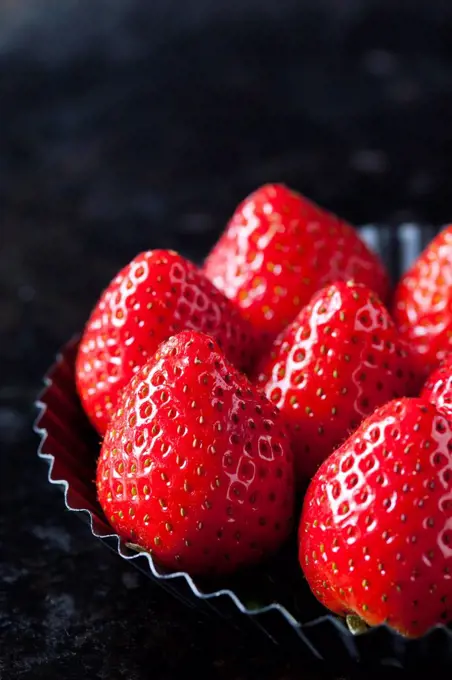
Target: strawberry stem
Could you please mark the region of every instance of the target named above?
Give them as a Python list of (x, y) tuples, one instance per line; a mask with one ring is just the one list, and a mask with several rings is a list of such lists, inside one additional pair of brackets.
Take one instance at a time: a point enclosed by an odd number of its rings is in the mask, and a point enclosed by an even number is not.
[(136, 544), (129, 542), (127, 542), (126, 545), (128, 548), (134, 551), (141, 553), (146, 553), (151, 554), (151, 551), (147, 550)]
[(350, 632), (354, 635), (358, 635), (363, 633), (367, 631), (368, 627), (366, 623), (358, 615), (355, 614), (351, 615), (346, 615), (346, 623)]

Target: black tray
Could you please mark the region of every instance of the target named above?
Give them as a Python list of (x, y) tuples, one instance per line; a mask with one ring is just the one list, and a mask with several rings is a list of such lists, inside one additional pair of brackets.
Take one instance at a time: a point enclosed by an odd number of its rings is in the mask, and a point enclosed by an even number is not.
[[(410, 669), (435, 661), (435, 666), (452, 667), (452, 628), (438, 625), (420, 640), (407, 640), (384, 625), (354, 636), (342, 620), (330, 615), (317, 602), (308, 589), (297, 563), (295, 543), (288, 546), (267, 565), (217, 584), (217, 589), (184, 573), (167, 573), (155, 564), (150, 555), (137, 552), (118, 538), (106, 522), (96, 498), (95, 480), (95, 465), (99, 441), (82, 410), (75, 390), (74, 367), (78, 338), (73, 338), (63, 349), (45, 378), (45, 386), (36, 404), (39, 410), (34, 430), (40, 437), (38, 455), (49, 463), (48, 481), (63, 488), (66, 508), (79, 514), (89, 524), (92, 534), (187, 605), (198, 608), (205, 613), (221, 616), (228, 624), (240, 627), (257, 626), (273, 642), (292, 647), (298, 645), (299, 650), (315, 659), (334, 664), (336, 668), (353, 662)], [(409, 266), (418, 253), (436, 233), (432, 228), (406, 224), (397, 228), (365, 226), (361, 230), (364, 240), (382, 255), (394, 280)]]

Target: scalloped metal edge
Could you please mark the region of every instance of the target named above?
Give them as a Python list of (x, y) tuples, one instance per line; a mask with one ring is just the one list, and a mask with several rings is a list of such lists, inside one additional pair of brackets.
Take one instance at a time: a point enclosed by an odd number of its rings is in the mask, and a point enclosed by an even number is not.
[[(160, 581), (167, 581), (184, 579), (194, 595), (201, 600), (206, 601), (223, 596), (229, 598), (241, 614), (252, 617), (257, 617), (273, 611), (277, 612), (296, 632), (317, 660), (324, 661), (323, 657), (303, 632), (303, 629), (310, 629), (327, 622), (333, 625), (343, 640), (351, 656), (358, 660), (359, 655), (355, 642), (356, 637), (341, 619), (328, 614), (304, 623), (299, 622), (284, 606), (276, 602), (262, 607), (249, 609), (231, 589), (222, 589), (210, 592), (204, 592), (198, 588), (192, 577), (186, 572), (179, 572), (163, 573), (158, 570), (151, 555), (146, 552), (138, 552), (131, 555), (123, 551), (127, 546), (117, 534), (100, 534), (95, 531), (92, 511), (85, 508), (72, 507), (68, 501), (69, 484), (67, 480), (53, 478), (52, 474), (55, 457), (45, 452), (45, 445), (48, 435), (47, 429), (40, 426), (40, 422), (48, 406), (42, 398), (53, 383), (50, 375), (62, 362), (64, 358), (64, 350), (69, 348), (78, 341), (78, 335), (70, 340), (56, 355), (55, 361), (49, 369), (43, 379), (44, 386), (34, 404), (38, 414), (33, 425), (33, 429), (40, 439), (37, 453), (40, 458), (47, 461), (49, 467), (47, 477), (50, 484), (63, 487), (64, 493), (64, 500), (66, 509), (73, 512), (84, 513), (88, 516), (91, 533), (97, 538), (104, 541), (111, 540), (115, 543), (116, 551), (122, 558), (128, 561), (144, 558), (153, 577)], [(398, 645), (405, 647), (410, 640), (384, 624), (360, 632), (359, 637), (375, 636), (380, 631), (384, 631), (397, 641)], [(439, 629), (446, 635), (452, 645), (452, 628), (439, 623), (418, 640), (425, 641)]]

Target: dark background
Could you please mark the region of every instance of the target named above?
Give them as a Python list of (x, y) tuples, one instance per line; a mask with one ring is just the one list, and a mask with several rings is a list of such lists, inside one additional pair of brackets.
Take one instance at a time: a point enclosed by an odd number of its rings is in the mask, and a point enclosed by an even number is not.
[(1, 679), (80, 678), (168, 678), (205, 670), (219, 678), (271, 677), (280, 679), (334, 677), (338, 673), (305, 669), (302, 662), (268, 646), (264, 639), (227, 632), (219, 622), (204, 623), (96, 542), (78, 519), (64, 512), (60, 492), (47, 486), (45, 465), (35, 458), (36, 440), (31, 433), (32, 403), (42, 375), (60, 344), (80, 329), (98, 293), (119, 267), (143, 248), (171, 247), (198, 261), (206, 253), (239, 200), (264, 181), (284, 181), (355, 223), (415, 221), (438, 226), (451, 219), (452, 135), (452, 5), (447, 1), (341, 0), (154, 0), (145, 4), (135, 0), (0, 0), (0, 675)]

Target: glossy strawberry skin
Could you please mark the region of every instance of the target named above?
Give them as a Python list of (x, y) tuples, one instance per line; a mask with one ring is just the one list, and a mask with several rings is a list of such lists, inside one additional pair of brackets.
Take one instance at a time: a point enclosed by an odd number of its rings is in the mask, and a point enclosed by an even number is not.
[(98, 301), (85, 328), (79, 348), (76, 365), (76, 383), (83, 406), (98, 432), (103, 435), (115, 406), (118, 394), (134, 374), (156, 350), (159, 344), (172, 335), (187, 328), (208, 333), (217, 340), (230, 360), (243, 370), (249, 364), (252, 344), (252, 330), (232, 305), (195, 266), (173, 251), (155, 250), (138, 254), (113, 280)]
[(438, 367), (428, 378), (420, 394), (421, 397), (433, 404), (445, 415), (450, 418), (452, 417), (452, 354), (447, 354)]
[(369, 250), (352, 227), (297, 193), (279, 184), (267, 184), (248, 196), (237, 208), (225, 231), (205, 261), (204, 272), (225, 295), (234, 301), (244, 315), (261, 335), (261, 342), (267, 346), (296, 315), (318, 289), (333, 281), (354, 279), (370, 286), (386, 301), (390, 288), (388, 276), (379, 258)]
[(394, 397), (411, 396), (417, 388), (406, 347), (399, 342), (397, 332), (388, 312), (375, 294), (362, 284), (337, 282), (317, 292), (309, 303), (277, 339), (269, 356), (261, 362), (256, 374), (258, 384), (263, 387), (268, 397), (282, 412), (290, 429), (293, 444), (298, 480), (312, 476), (322, 461), (376, 408)]
[(395, 291), (393, 303), (393, 317), (402, 337), (409, 343), (417, 362), (417, 371), (426, 378), (452, 348), (452, 225), (449, 225), (431, 242), (400, 281)]
[(452, 619), (452, 430), (450, 423), (431, 405), (418, 398), (392, 401), (378, 409), (321, 467), (311, 482), (305, 500), (299, 527), (299, 560), (312, 591), (327, 608), (340, 615), (355, 613), (372, 626), (384, 623), (406, 636), (419, 637), (435, 624), (446, 623)]
[(291, 529), (294, 499), (293, 478), (293, 459), (285, 428), (277, 411), (259, 391), (227, 361), (216, 343), (204, 334), (186, 330), (163, 343), (153, 359), (149, 360), (133, 378), (125, 390), (105, 436), (98, 464), (97, 483), (99, 501), (109, 521), (121, 537), (152, 551), (159, 563), (168, 568), (187, 571), (192, 574), (225, 573), (260, 560), (276, 550), (287, 537)]

